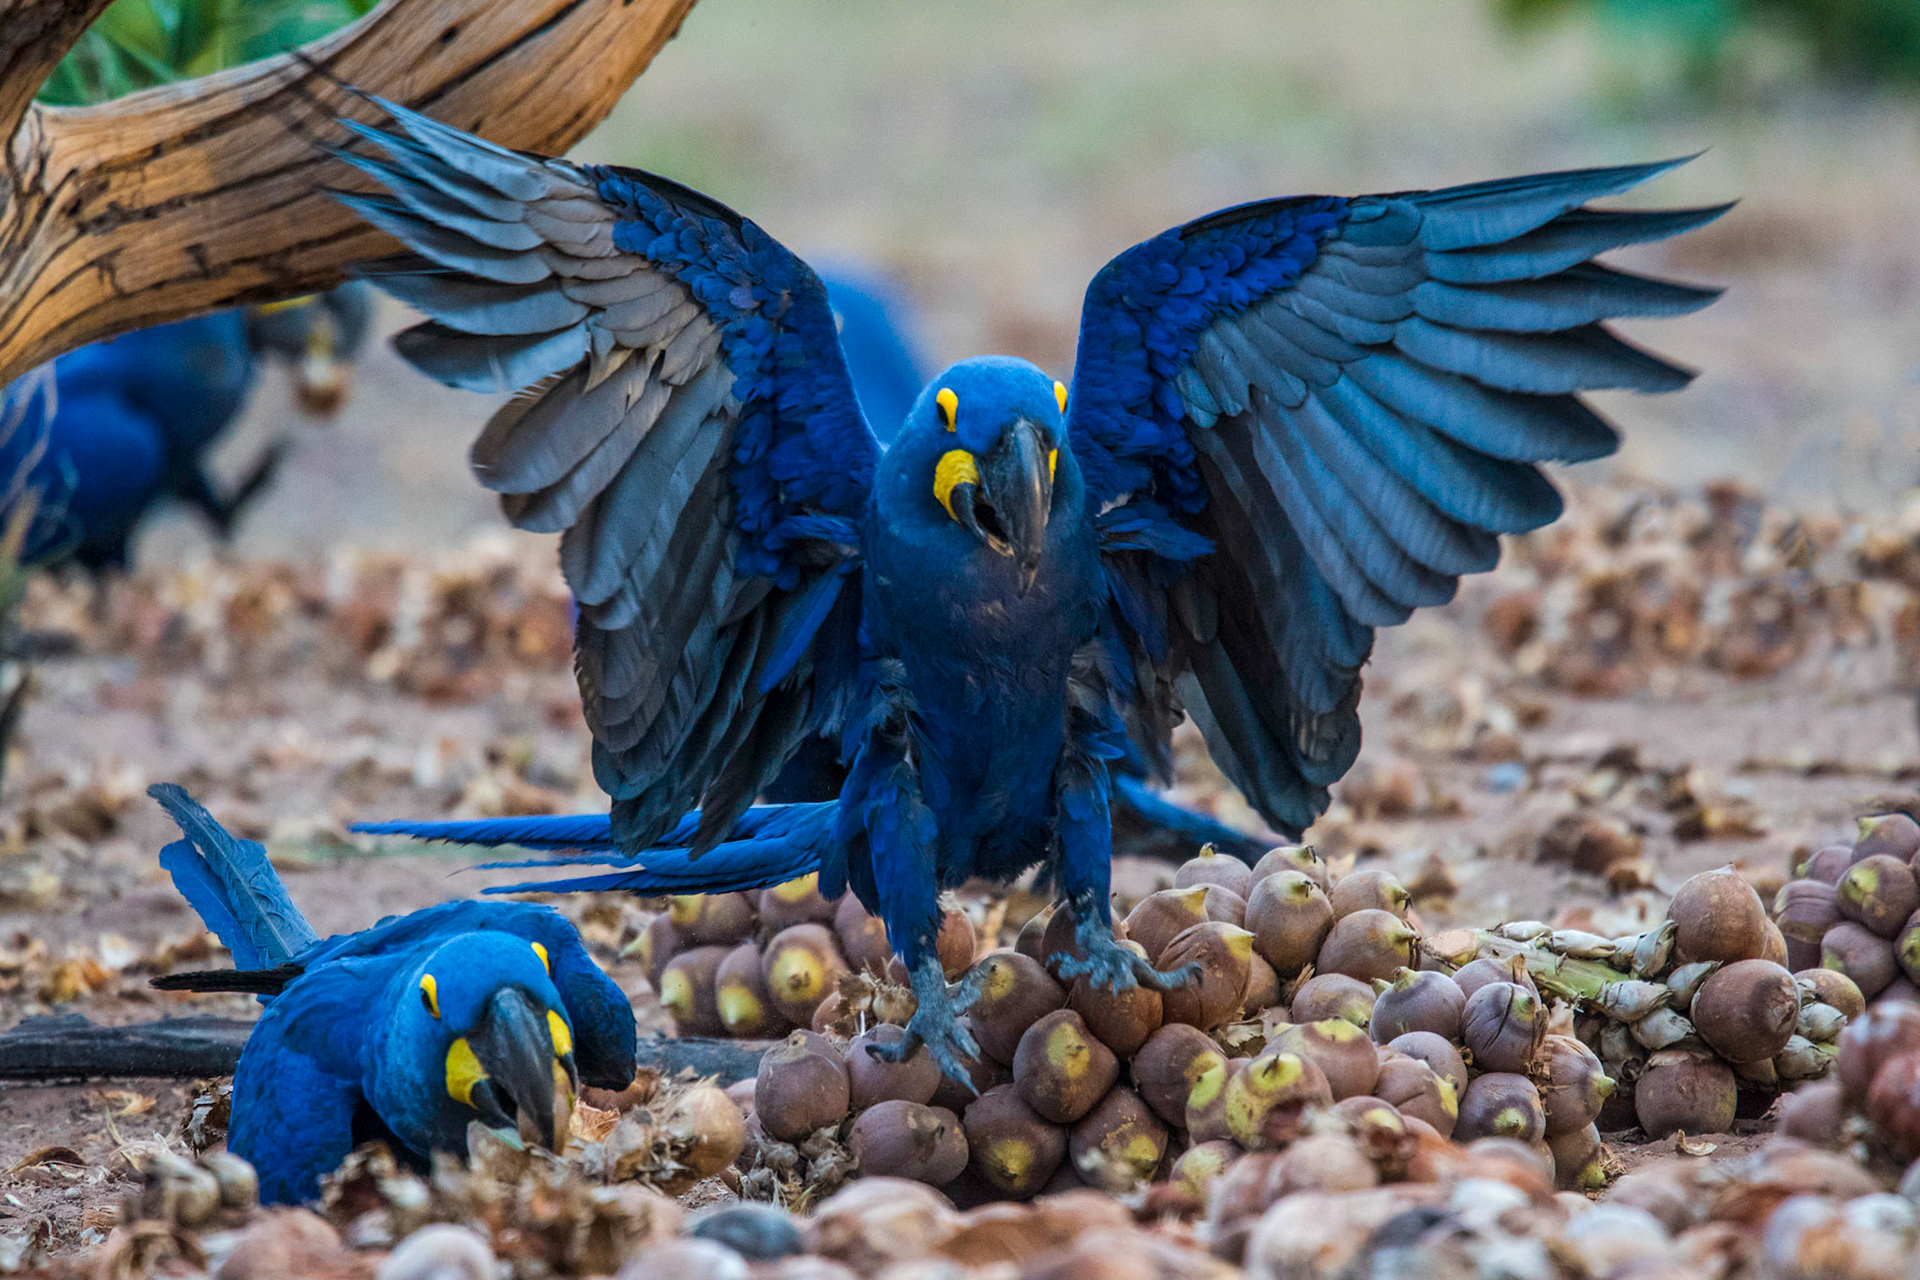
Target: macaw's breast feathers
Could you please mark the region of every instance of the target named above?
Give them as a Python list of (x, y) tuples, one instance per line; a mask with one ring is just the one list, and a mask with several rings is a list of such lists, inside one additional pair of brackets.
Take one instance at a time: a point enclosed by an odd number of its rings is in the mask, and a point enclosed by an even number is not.
[(519, 394), (490, 421), (471, 451), (474, 469), (520, 528), (561, 534), (561, 565), (580, 606), (577, 663), (600, 783), (614, 798), (613, 829), (624, 846), (643, 848), (698, 802), (710, 817), (695, 847), (716, 842), (806, 736), (838, 730), (854, 668), (859, 595), (855, 519), (864, 509), (879, 450), (856, 402), (823, 285), (806, 264), (726, 206), (652, 174), (515, 153), (383, 101), (399, 132), (348, 125), (373, 150), (335, 153), (384, 188), (384, 194), (336, 193), (351, 209), (404, 243), (410, 253), (368, 266), (366, 277), (430, 317), (395, 340), (400, 353), (421, 370), (455, 387)]
[(1615, 432), (1578, 394), (1608, 387), (1661, 393), (1684, 385), (1692, 374), (1613, 335), (1608, 319), (1685, 314), (1710, 302), (1718, 292), (1635, 275), (1589, 261), (1597, 252), (1674, 235), (1714, 219), (1728, 206), (1648, 212), (1585, 208), (1671, 168), (1676, 162), (1521, 177), (1443, 190), (1357, 198), (1308, 197), (1238, 206), (1185, 225), (1128, 250), (1099, 273), (1088, 290), (1067, 425), (1096, 505), (1138, 511), (1129, 525), (1172, 524), (1210, 541), (1211, 555), (1149, 550), (1153, 535), (1105, 527), (1114, 632), (1131, 657), (1132, 724), (1165, 724), (1140, 708), (1172, 687), (1204, 731), (1214, 755), (1277, 829), (1296, 832), (1317, 817), (1359, 748), (1358, 679), (1376, 628), (1404, 621), (1415, 608), (1451, 600), (1460, 575), (1493, 567), (1500, 534), (1535, 529), (1559, 515), (1561, 500), (1537, 464), (1604, 457), (1618, 446)]

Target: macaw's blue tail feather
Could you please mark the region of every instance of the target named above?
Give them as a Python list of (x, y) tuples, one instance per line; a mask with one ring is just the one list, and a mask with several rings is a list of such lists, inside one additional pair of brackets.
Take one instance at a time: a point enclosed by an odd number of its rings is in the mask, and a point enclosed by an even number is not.
[(599, 865), (615, 868), (606, 874), (491, 888), (488, 893), (597, 891), (627, 891), (644, 894), (733, 892), (769, 887), (817, 870), (830, 847), (837, 802), (753, 806), (735, 823), (727, 840), (696, 856), (687, 849), (699, 828), (699, 812), (688, 813), (655, 846), (632, 855), (618, 850), (607, 815), (511, 818), (464, 822), (395, 822), (357, 825), (354, 830), (365, 833), (409, 835), (419, 839), (493, 846), (510, 845), (533, 850), (578, 851), (570, 857), (484, 864), (489, 867), (525, 867), (551, 865)]
[(1172, 802), (1138, 777), (1118, 772), (1113, 778), (1115, 807), (1129, 810), (1144, 823), (1192, 841), (1197, 845), (1212, 844), (1219, 852), (1232, 855), (1250, 863), (1256, 862), (1267, 851), (1265, 842), (1229, 827), (1211, 817)]
[(230, 951), (237, 969), (265, 969), (283, 965), (317, 941), (317, 935), (292, 901), (259, 843), (235, 838), (177, 784), (150, 786), (148, 794), (163, 806), (180, 827), (185, 838), (166, 846), (159, 858), (180, 892)]

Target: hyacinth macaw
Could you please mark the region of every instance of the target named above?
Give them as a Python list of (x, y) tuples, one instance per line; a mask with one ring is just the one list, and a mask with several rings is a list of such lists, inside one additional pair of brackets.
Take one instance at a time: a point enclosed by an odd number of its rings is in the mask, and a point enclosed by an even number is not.
[(160, 989), (257, 992), (267, 1007), (243, 1050), (234, 1081), (229, 1146), (257, 1168), (263, 1203), (292, 1203), (316, 1199), (320, 1181), (361, 1141), (383, 1138), (399, 1157), (423, 1169), (431, 1152), (465, 1152), (468, 1122), (513, 1130), (556, 1151), (562, 1147), (578, 1082), (619, 1090), (634, 1079), (636, 1040), (632, 1008), (622, 992), (591, 960), (575, 928), (553, 909), (530, 903), (455, 901), (387, 920), (363, 932), (320, 939), (289, 897), (259, 843), (234, 838), (177, 785), (150, 788), (184, 833), (160, 855), (176, 886), (232, 954), (236, 969), (167, 975), (153, 981)]
[[(365, 830), (562, 852), (612, 871), (525, 887), (686, 893), (746, 890), (817, 870), (823, 894), (850, 889), (884, 921), (919, 1002), (895, 1057), (924, 1041), (951, 1076), (976, 1049), (960, 1018), (972, 993), (946, 984), (933, 946), (940, 890), (976, 876), (1003, 882), (1037, 867), (1074, 915), (1078, 954), (1061, 968), (1113, 989), (1191, 981), (1193, 971), (1160, 972), (1114, 941), (1109, 914), (1111, 764), (1132, 749), (1163, 775), (1175, 721), (1191, 714), (1217, 761), (1273, 828), (1297, 834), (1319, 814), (1360, 746), (1357, 698), (1374, 631), (1452, 597), (1459, 576), (1495, 565), (1499, 535), (1546, 525), (1562, 506), (1537, 464), (1610, 454), (1618, 436), (1576, 393), (1606, 386), (1670, 392), (1692, 376), (1606, 330), (1608, 317), (1689, 313), (1716, 294), (1596, 265), (1594, 254), (1707, 223), (1721, 208), (1650, 212), (1588, 208), (1671, 167), (1654, 164), (1529, 176), (1428, 192), (1264, 200), (1209, 214), (1125, 251), (1087, 289), (1071, 389), (1024, 360), (989, 356), (956, 363), (930, 380), (886, 448), (860, 415), (820, 279), (754, 222), (658, 175), (515, 153), (383, 101), (399, 132), (349, 124), (372, 149), (348, 159), (386, 191), (338, 197), (412, 251), (371, 267), (370, 278), (433, 318), (395, 340), (414, 365), (456, 388), (531, 389), (495, 416), (473, 446), (473, 467), (521, 528), (561, 533), (561, 564), (580, 606), (577, 671), (610, 816), (373, 824)], [(850, 773), (836, 801), (754, 806), (799, 742), (821, 731), (839, 734)]]
[[(244, 407), (261, 357), (282, 358), (293, 364), (300, 401), (318, 413), (332, 411), (343, 395), (346, 364), (365, 336), (371, 316), (371, 292), (355, 282), (330, 292), (246, 310), (230, 310), (149, 328), (71, 351), (51, 362), (55, 393), (45, 444), (31, 461), (33, 484), (61, 500), (48, 504), (32, 539), (94, 570), (126, 568), (133, 531), (160, 498), (173, 495), (201, 511), (222, 538), (230, 535), (241, 512), (270, 482), (285, 452), (285, 444), (271, 446), (230, 494), (220, 494), (205, 470), (207, 455)], [(0, 466), (15, 459), (0, 443)]]

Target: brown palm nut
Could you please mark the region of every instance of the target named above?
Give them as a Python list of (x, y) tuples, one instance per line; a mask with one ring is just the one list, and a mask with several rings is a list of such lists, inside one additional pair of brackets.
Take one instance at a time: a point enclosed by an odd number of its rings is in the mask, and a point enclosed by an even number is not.
[(827, 899), (819, 892), (818, 873), (808, 874), (759, 891), (756, 903), (762, 934), (768, 936), (794, 924), (813, 923), (833, 925), (840, 901)]
[(1176, 868), (1173, 884), (1176, 889), (1198, 886), (1216, 885), (1225, 888), (1244, 900), (1251, 889), (1254, 879), (1253, 868), (1236, 857), (1219, 853), (1209, 845), (1198, 855)]
[(1278, 976), (1272, 967), (1256, 949), (1250, 957), (1250, 967), (1248, 983), (1242, 997), (1241, 1007), (1243, 1016), (1252, 1016), (1279, 1005), (1282, 994), (1282, 987)]
[(1479, 989), (1466, 1001), (1461, 1038), (1477, 1069), (1502, 1073), (1523, 1073), (1531, 1067), (1546, 1030), (1546, 1015), (1536, 995), (1513, 983), (1491, 983)]
[(852, 970), (884, 975), (894, 954), (883, 921), (869, 912), (851, 892), (839, 899), (833, 922), (833, 930), (847, 964)]
[(1207, 894), (1206, 885), (1156, 891), (1141, 899), (1126, 917), (1126, 936), (1141, 946), (1150, 960), (1159, 966), (1159, 956), (1177, 935), (1207, 920), (1205, 905)]
[(847, 970), (833, 932), (820, 924), (793, 925), (772, 937), (762, 953), (763, 973), (774, 1008), (795, 1025), (809, 1026), (815, 1009)]
[(1759, 959), (1767, 960), (1791, 971), (1793, 954), (1789, 949), (1788, 942), (1776, 923), (1769, 919), (1765, 929), (1764, 944)]
[(1853, 981), (1867, 999), (1871, 1000), (1887, 988), (1900, 973), (1893, 944), (1854, 921), (1844, 921), (1829, 930), (1821, 941), (1821, 967), (1840, 972)]
[[(1133, 1055), (1163, 1022), (1163, 998), (1161, 993), (1144, 986), (1135, 986), (1115, 993), (1083, 976), (1074, 980), (1068, 994), (1068, 1006), (1080, 1015), (1093, 1035), (1123, 1058)], [(1138, 944), (1130, 941), (1119, 944), (1140, 953)]]
[(1016, 1200), (1030, 1199), (1046, 1186), (1067, 1158), (1068, 1130), (1045, 1120), (1026, 1103), (1015, 1086), (1010, 1084), (988, 1090), (968, 1105), (961, 1120), (973, 1170), (998, 1194)]
[(970, 1157), (960, 1118), (948, 1110), (896, 1099), (883, 1101), (859, 1113), (846, 1140), (862, 1174), (869, 1177), (902, 1177), (934, 1186), (945, 1186), (966, 1169)]
[(1383, 910), (1405, 921), (1411, 901), (1410, 895), (1398, 878), (1383, 870), (1369, 869), (1353, 871), (1334, 882), (1327, 895), (1337, 920), (1364, 909)]
[(1841, 1032), (1836, 1043), (1835, 1076), (1841, 1085), (1846, 1104), (1856, 1110), (1864, 1107), (1871, 1082), (1883, 1063), (1902, 1054), (1920, 1051), (1920, 1008), (1904, 1003), (1872, 1005)]
[(1319, 973), (1301, 984), (1295, 993), (1289, 1011), (1291, 1022), (1303, 1023), (1338, 1017), (1363, 1027), (1369, 1024), (1376, 993), (1369, 984), (1343, 974)]
[(766, 983), (759, 947), (750, 939), (729, 950), (714, 973), (716, 1011), (726, 1034), (738, 1038), (769, 1039), (784, 1035), (792, 1026), (774, 1007)]
[(1321, 946), (1316, 965), (1322, 972), (1339, 973), (1367, 982), (1377, 979), (1388, 980), (1401, 968), (1414, 968), (1418, 962), (1418, 936), (1408, 923), (1390, 912), (1367, 907), (1337, 920)]
[(1288, 871), (1298, 872), (1305, 875), (1325, 892), (1333, 882), (1327, 865), (1311, 845), (1278, 846), (1268, 851), (1253, 867), (1253, 879), (1256, 883), (1266, 877)]
[(674, 929), (667, 912), (660, 912), (649, 919), (647, 925), (629, 947), (630, 952), (641, 964), (651, 986), (658, 993), (666, 965), (686, 945)]
[(1066, 1006), (1067, 992), (1038, 961), (1016, 952), (991, 952), (976, 965), (973, 979), (979, 996), (968, 1014), (982, 1053), (1000, 1063), (1011, 1065), (1022, 1035), (1039, 1019)]
[(1189, 928), (1169, 943), (1161, 957), (1160, 968), (1171, 971), (1193, 963), (1200, 966), (1199, 977), (1162, 994), (1165, 1021), (1186, 1023), (1208, 1029), (1224, 1024), (1238, 1013), (1251, 971), (1252, 935), (1246, 930), (1218, 922), (1209, 921)]
[(1585, 1194), (1595, 1193), (1603, 1189), (1608, 1181), (1607, 1156), (1597, 1126), (1590, 1124), (1583, 1128), (1557, 1135), (1550, 1135), (1546, 1141), (1553, 1158), (1556, 1189)]
[(1857, 862), (1867, 857), (1885, 855), (1909, 861), (1920, 852), (1920, 825), (1905, 812), (1861, 818), (1858, 824), (1859, 836), (1853, 847), (1853, 860)]
[(1916, 909), (1920, 909), (1920, 882), (1914, 879), (1913, 870), (1904, 859), (1877, 854), (1854, 863), (1833, 890), (1841, 915), (1872, 930), (1886, 939), (1900, 932)]
[[(991, 1089), (1012, 1082), (1011, 1068), (983, 1054), (978, 1059), (962, 1060), (961, 1065), (968, 1073), (967, 1083), (953, 1080), (942, 1073), (929, 1104), (962, 1113), (971, 1102)], [(967, 1015), (959, 1020), (961, 1025), (977, 1038), (977, 1028)]]
[(1730, 866), (1697, 874), (1682, 884), (1670, 903), (1668, 915), (1676, 924), (1675, 950), (1682, 963), (1716, 960), (1730, 962), (1758, 957), (1765, 947), (1766, 911), (1756, 891)]
[(1835, 885), (1853, 861), (1853, 847), (1849, 845), (1829, 845), (1813, 851), (1798, 853), (1790, 860), (1789, 873), (1792, 879), (1812, 879)]
[(1295, 1054), (1265, 1050), (1228, 1078), (1225, 1089), (1226, 1120), (1232, 1137), (1250, 1151), (1283, 1148), (1302, 1132), (1309, 1109), (1331, 1105), (1332, 1093), (1325, 1076), (1315, 1064)]
[(1290, 980), (1314, 960), (1333, 925), (1333, 909), (1326, 895), (1315, 881), (1298, 871), (1283, 871), (1257, 881), (1247, 901), (1243, 924), (1254, 936), (1256, 948), (1282, 978)]
[(1353, 1140), (1382, 1173), (1392, 1180), (1398, 1180), (1404, 1173), (1418, 1141), (1397, 1108), (1379, 1097), (1361, 1096), (1338, 1101), (1332, 1110), (1350, 1125)]
[(1045, 959), (1042, 948), (1046, 929), (1050, 923), (1054, 908), (1050, 905), (1043, 908), (1025, 921), (1018, 930), (1013, 950), (1044, 965)]
[(1192, 1145), (1177, 1158), (1170, 1171), (1168, 1180), (1190, 1206), (1203, 1207), (1207, 1204), (1212, 1188), (1219, 1179), (1243, 1154), (1232, 1140), (1213, 1140)]
[[(949, 981), (955, 980), (973, 966), (975, 955), (975, 935), (971, 922), (962, 910), (946, 909), (942, 914), (934, 945), (935, 952), (940, 960), (943, 973)], [(911, 978), (905, 962), (900, 956), (894, 955), (887, 962), (885, 973), (890, 981), (903, 986), (911, 985)]]
[(1426, 1063), (1415, 1058), (1399, 1057), (1382, 1063), (1374, 1088), (1375, 1095), (1394, 1106), (1403, 1116), (1417, 1118), (1429, 1125), (1443, 1138), (1451, 1136), (1458, 1120), (1459, 1094), (1451, 1082), (1441, 1077)]
[(1338, 1193), (1363, 1191), (1378, 1185), (1381, 1173), (1375, 1163), (1352, 1137), (1335, 1133), (1316, 1133), (1302, 1137), (1289, 1146), (1274, 1169), (1269, 1185), (1276, 1200), (1299, 1192)]
[(1837, 970), (1810, 968), (1793, 974), (1802, 1005), (1817, 1002), (1832, 1006), (1850, 1021), (1865, 1011), (1867, 1001), (1855, 983)]
[(1167, 1153), (1169, 1130), (1134, 1090), (1117, 1085), (1086, 1115), (1071, 1126), (1069, 1133), (1069, 1158), (1081, 1181), (1099, 1190), (1115, 1193), (1134, 1192), (1151, 1180)]
[(729, 953), (730, 947), (706, 946), (682, 951), (669, 960), (662, 974), (660, 985), (661, 1002), (672, 1016), (679, 1034), (689, 1036), (721, 1036), (726, 1030), (718, 1010), (716, 981), (718, 969)]
[(1208, 1193), (1205, 1230), (1213, 1254), (1236, 1267), (1242, 1260), (1249, 1235), (1272, 1201), (1269, 1184), (1280, 1158), (1277, 1152), (1242, 1154), (1214, 1182)]
[(1467, 995), (1451, 977), (1437, 972), (1406, 969), (1396, 975), (1391, 986), (1376, 995), (1371, 1022), (1372, 1037), (1383, 1045), (1402, 1035), (1417, 1031), (1428, 1031), (1451, 1041), (1460, 1037)]
[(1807, 1083), (1781, 1098), (1775, 1130), (1779, 1135), (1823, 1147), (1836, 1147), (1843, 1141), (1848, 1112), (1837, 1080), (1820, 1080)]
[(1691, 1019), (1700, 1037), (1726, 1060), (1739, 1065), (1772, 1058), (1784, 1048), (1794, 1032), (1799, 1010), (1798, 994), (1792, 975), (1785, 968), (1765, 960), (1746, 960), (1727, 965), (1705, 979), (1691, 1005)]
[(1225, 1056), (1219, 1046), (1201, 1030), (1188, 1024), (1167, 1024), (1154, 1031), (1131, 1059), (1129, 1067), (1133, 1085), (1154, 1112), (1170, 1125), (1185, 1128), (1188, 1098), (1201, 1074), (1216, 1064), (1224, 1066)]
[(940, 1085), (941, 1073), (925, 1045), (918, 1046), (903, 1062), (890, 1062), (872, 1053), (871, 1048), (897, 1046), (907, 1034), (901, 1026), (881, 1023), (853, 1038), (846, 1053), (850, 1087), (850, 1105), (856, 1113), (888, 1100), (927, 1105)]
[(1094, 1037), (1079, 1014), (1064, 1008), (1037, 1020), (1020, 1039), (1013, 1061), (1014, 1084), (1033, 1111), (1054, 1124), (1070, 1124), (1090, 1112), (1114, 1083), (1118, 1074), (1118, 1060), (1110, 1049)]
[(837, 1124), (846, 1116), (851, 1099), (847, 1067), (837, 1048), (823, 1036), (800, 1029), (762, 1055), (755, 1083), (754, 1112), (761, 1129), (777, 1140), (797, 1143), (822, 1128)]
[(1246, 1069), (1252, 1059), (1224, 1057), (1207, 1063), (1196, 1077), (1188, 1096), (1183, 1126), (1190, 1141), (1199, 1142), (1234, 1137), (1227, 1115), (1228, 1086), (1236, 1076)]
[(1473, 1078), (1459, 1104), (1459, 1115), (1453, 1136), (1456, 1141), (1464, 1143), (1487, 1137), (1504, 1137), (1530, 1144), (1540, 1141), (1546, 1132), (1544, 1110), (1537, 1086), (1524, 1075), (1505, 1072), (1487, 1072)]
[(1293, 1053), (1313, 1063), (1326, 1077), (1334, 1101), (1371, 1094), (1379, 1071), (1379, 1056), (1366, 1031), (1343, 1019), (1329, 1019), (1311, 1023), (1290, 1025), (1268, 1038), (1266, 1049), (1285, 1053)]
[(1920, 1155), (1920, 1052), (1910, 1052), (1887, 1059), (1875, 1074), (1868, 1092), (1866, 1114), (1873, 1124), (1877, 1135), (1897, 1159), (1908, 1162)]
[(1656, 1054), (1634, 1085), (1634, 1110), (1640, 1126), (1650, 1138), (1663, 1138), (1677, 1131), (1692, 1134), (1723, 1133), (1732, 1129), (1738, 1098), (1737, 1080), (1730, 1066), (1709, 1057), (1683, 1054)]
[(1775, 920), (1783, 933), (1790, 941), (1818, 943), (1825, 932), (1842, 919), (1835, 886), (1819, 880), (1804, 879), (1791, 881), (1784, 885), (1776, 896), (1774, 907)]
[(1205, 886), (1204, 907), (1206, 919), (1244, 927), (1246, 902), (1243, 898), (1220, 886)]
[(746, 893), (675, 895), (668, 898), (668, 917), (679, 935), (687, 944), (733, 946), (751, 934), (755, 924), (753, 901)]
[(1491, 982), (1511, 982), (1522, 986), (1537, 996), (1539, 992), (1523, 963), (1518, 964), (1485, 956), (1458, 968), (1451, 976), (1468, 999), (1481, 987)]
[(1545, 1117), (1545, 1134), (1550, 1140), (1570, 1134), (1591, 1125), (1614, 1090), (1615, 1083), (1606, 1073), (1599, 1059), (1583, 1042), (1572, 1036), (1548, 1035), (1536, 1060), (1535, 1075), (1539, 1085)]
[(1395, 1038), (1386, 1046), (1387, 1050), (1425, 1062), (1438, 1075), (1454, 1087), (1456, 1094), (1464, 1092), (1469, 1076), (1460, 1047), (1453, 1042), (1430, 1032), (1412, 1032)]

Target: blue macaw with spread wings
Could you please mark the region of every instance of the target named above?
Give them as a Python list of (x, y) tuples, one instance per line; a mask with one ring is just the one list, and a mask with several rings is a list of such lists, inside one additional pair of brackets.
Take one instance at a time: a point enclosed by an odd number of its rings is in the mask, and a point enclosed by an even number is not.
[[(688, 893), (755, 889), (817, 870), (823, 894), (850, 889), (884, 921), (919, 1001), (897, 1056), (925, 1041), (947, 1073), (965, 1078), (967, 985), (947, 986), (933, 946), (941, 887), (1041, 870), (1076, 920), (1076, 950), (1063, 969), (1114, 989), (1191, 981), (1193, 971), (1160, 972), (1116, 943), (1109, 920), (1111, 763), (1133, 750), (1164, 771), (1172, 726), (1191, 714), (1220, 765), (1276, 830), (1300, 832), (1358, 753), (1360, 675), (1376, 630), (1452, 597), (1460, 575), (1494, 567), (1499, 536), (1548, 524), (1562, 505), (1538, 464), (1608, 455), (1617, 433), (1577, 396), (1590, 388), (1674, 391), (1690, 373), (1615, 337), (1606, 319), (1689, 313), (1716, 294), (1597, 265), (1594, 254), (1696, 228), (1725, 208), (1627, 212), (1588, 207), (1672, 167), (1654, 164), (1523, 177), (1428, 192), (1257, 201), (1208, 215), (1126, 250), (1089, 285), (1071, 388), (1018, 358), (966, 359), (935, 376), (884, 449), (860, 413), (820, 279), (757, 225), (708, 197), (650, 173), (515, 153), (383, 101), (399, 131), (351, 126), (372, 149), (346, 157), (386, 191), (338, 197), (411, 251), (370, 268), (372, 280), (432, 318), (396, 339), (405, 358), (450, 386), (522, 392), (478, 436), (472, 465), (520, 528), (560, 533), (561, 565), (580, 605), (577, 670), (610, 816), (371, 824), (363, 830), (561, 852), (609, 871), (522, 888)], [(837, 801), (754, 805), (802, 741), (835, 733), (850, 769)]]

